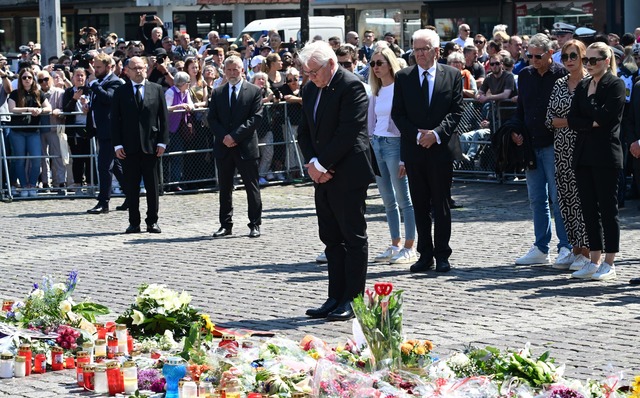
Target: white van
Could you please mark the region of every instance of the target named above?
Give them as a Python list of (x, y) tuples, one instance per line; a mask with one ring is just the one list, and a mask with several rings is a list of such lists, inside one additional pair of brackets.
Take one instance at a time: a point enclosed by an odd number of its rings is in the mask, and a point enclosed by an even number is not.
[[(283, 43), (289, 43), (291, 38), (300, 43), (300, 17), (287, 17), (285, 18), (276, 18), (256, 20), (249, 23), (242, 31), (240, 36), (237, 41), (241, 41), (241, 36), (246, 33), (250, 35), (256, 41), (264, 34), (271, 30), (276, 30), (278, 31)], [(328, 16), (309, 16), (309, 26), (310, 30), (309, 37), (310, 40), (317, 36), (321, 36), (324, 41), (333, 36), (340, 37), (344, 42), (345, 33), (344, 20), (344, 16), (326, 17)]]

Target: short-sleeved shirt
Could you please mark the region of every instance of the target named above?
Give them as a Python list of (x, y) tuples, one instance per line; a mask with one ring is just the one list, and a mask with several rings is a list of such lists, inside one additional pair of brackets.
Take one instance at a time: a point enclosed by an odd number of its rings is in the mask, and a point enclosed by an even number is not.
[(483, 66), (479, 62), (475, 62), (470, 66), (466, 66), (465, 64), (465, 69), (469, 70), (475, 79), (480, 79), (485, 77), (485, 70)]
[[(39, 104), (36, 100), (35, 96), (31, 93), (26, 93), (24, 105), (19, 105), (18, 96), (18, 91), (15, 90), (10, 93), (9, 98), (14, 101), (17, 107), (42, 107), (46, 99), (42, 91), (39, 91)], [(12, 120), (11, 124), (18, 126), (25, 125), (40, 126), (40, 116), (23, 115), (25, 116), (12, 116)], [(22, 132), (38, 132), (38, 128), (26, 128), (12, 127), (13, 130), (18, 130)]]
[(511, 90), (510, 98), (516, 95), (515, 86), (515, 80), (513, 76), (510, 72), (503, 71), (500, 77), (496, 77), (496, 74), (491, 73), (486, 77), (480, 89), (485, 94), (489, 92), (493, 95), (501, 94), (506, 90)]

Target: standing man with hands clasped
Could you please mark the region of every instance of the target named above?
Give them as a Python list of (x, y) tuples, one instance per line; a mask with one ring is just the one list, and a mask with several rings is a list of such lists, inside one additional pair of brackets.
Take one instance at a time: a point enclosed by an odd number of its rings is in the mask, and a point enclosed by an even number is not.
[(159, 191), (158, 160), (163, 154), (169, 141), (168, 126), (168, 113), (164, 93), (161, 86), (146, 80), (147, 67), (142, 58), (133, 56), (128, 63), (127, 72), (130, 81), (116, 90), (113, 97), (111, 112), (112, 143), (117, 158), (122, 160), (127, 201), (129, 205), (129, 226), (124, 233), (141, 233), (139, 204), (140, 182), (142, 177), (146, 189), (147, 207), (147, 231), (151, 233), (161, 233), (158, 223)]
[[(415, 215), (418, 238), (417, 250), (420, 254), (419, 260), (409, 268), (411, 272), (425, 272), (434, 266), (435, 257), (435, 272), (448, 272), (451, 268), (448, 259), (452, 252), (449, 243), (451, 232), (451, 215), (449, 201), (453, 167), (453, 156), (448, 144), (451, 138), (457, 139), (453, 132), (462, 116), (462, 79), (459, 70), (436, 62), (439, 57), (440, 39), (436, 32), (423, 28), (413, 33), (413, 50), (417, 65), (400, 70), (396, 75), (391, 115), (394, 122), (401, 132), (401, 160), (404, 161)], [(432, 238), (432, 210), (433, 214), (434, 233)]]
[(306, 315), (315, 318), (325, 318), (330, 321), (350, 320), (354, 315), (351, 305), (353, 299), (364, 292), (368, 260), (368, 240), (366, 232), (365, 203), (368, 185), (374, 180), (369, 151), (367, 124), (368, 98), (363, 84), (356, 75), (340, 67), (335, 53), (328, 43), (319, 41), (305, 45), (299, 56), (305, 74), (313, 84), (306, 84), (303, 90), (303, 111), (298, 133), (300, 147), (305, 159), (308, 172), (315, 184), (315, 202), (320, 238), (326, 246), (325, 252), (328, 262), (328, 275), (329, 279), (328, 298), (320, 307), (306, 310)]
[(259, 187), (259, 179), (258, 164), (260, 155), (256, 129), (263, 117), (262, 96), (261, 89), (243, 79), (243, 60), (236, 56), (229, 56), (224, 62), (224, 73), (227, 83), (215, 89), (209, 102), (208, 120), (214, 135), (214, 154), (218, 171), (219, 192), (219, 218), (221, 226), (212, 236), (216, 238), (231, 235), (233, 225), (233, 205), (232, 201), (233, 183), (236, 167), (241, 176), (247, 193), (250, 232), (248, 237), (255, 238), (260, 236), (262, 204)]

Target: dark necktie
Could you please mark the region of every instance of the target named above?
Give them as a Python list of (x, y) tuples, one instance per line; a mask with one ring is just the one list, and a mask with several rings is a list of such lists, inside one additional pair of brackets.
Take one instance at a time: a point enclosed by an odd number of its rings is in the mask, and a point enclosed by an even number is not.
[(135, 85), (136, 92), (135, 95), (136, 101), (138, 108), (142, 108), (143, 100), (141, 92), (141, 87), (143, 86), (140, 84), (136, 84), (138, 85)]
[(424, 70), (423, 74), (422, 89), (427, 105), (428, 108), (430, 104), (429, 97), (429, 89), (428, 76), (428, 72)]
[(230, 105), (230, 109), (232, 112), (237, 101), (236, 92), (236, 86), (234, 85), (235, 86), (231, 86), (232, 90), (231, 92)]

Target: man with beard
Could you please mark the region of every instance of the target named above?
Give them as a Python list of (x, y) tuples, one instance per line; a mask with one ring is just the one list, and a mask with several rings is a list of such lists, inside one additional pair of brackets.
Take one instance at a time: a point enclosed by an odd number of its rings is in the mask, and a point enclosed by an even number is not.
[(95, 78), (89, 82), (90, 107), (87, 116), (87, 130), (92, 136), (96, 136), (98, 143), (98, 172), (100, 185), (97, 205), (86, 212), (90, 214), (109, 213), (109, 204), (113, 176), (112, 171), (114, 155), (111, 139), (111, 125), (110, 110), (114, 91), (124, 83), (113, 73), (111, 68), (112, 60), (111, 56), (103, 53), (96, 56), (94, 63)]

